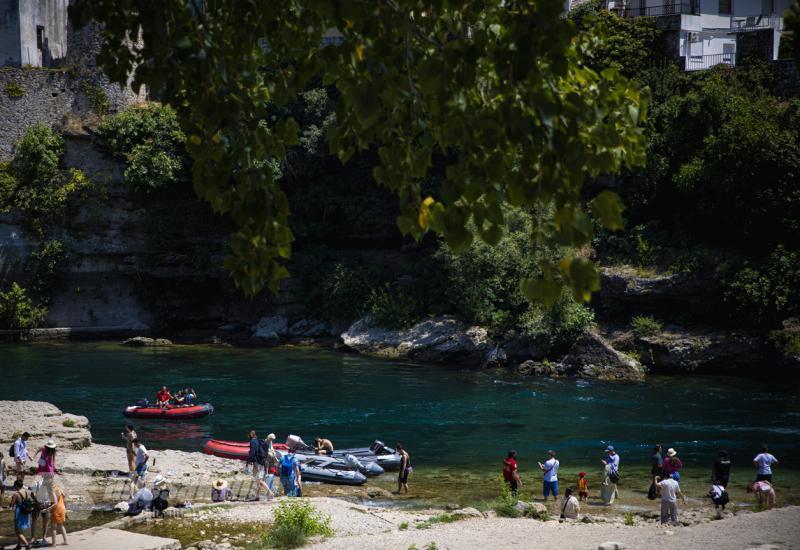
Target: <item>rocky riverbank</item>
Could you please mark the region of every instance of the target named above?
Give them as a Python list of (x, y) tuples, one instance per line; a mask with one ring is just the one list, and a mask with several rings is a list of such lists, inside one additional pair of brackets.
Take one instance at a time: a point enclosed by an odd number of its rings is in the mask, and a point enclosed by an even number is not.
[[(800, 540), (800, 508), (792, 506), (764, 513), (750, 513), (742, 494), (736, 494), (736, 504), (718, 520), (708, 503), (690, 490), (690, 504), (681, 507), (680, 526), (665, 528), (657, 524), (657, 503), (651, 503), (630, 489), (621, 492), (620, 504), (604, 508), (593, 501), (584, 504), (580, 522), (563, 524), (553, 519), (559, 512), (557, 502), (520, 503), (520, 508), (535, 511), (517, 519), (498, 518), (490, 502), (477, 505), (481, 509), (439, 505), (432, 509), (423, 509), (428, 480), (422, 471), (416, 473), (414, 489), (415, 509), (404, 508), (413, 501), (389, 493), (393, 478), (371, 480), (367, 486), (353, 488), (306, 484), (303, 491), (323, 515), (330, 516), (335, 535), (328, 539), (312, 541), (315, 548), (407, 548), (414, 543), (421, 548), (435, 541), (437, 546), (454, 548), (479, 546), (508, 547), (534, 541), (546, 548), (595, 548), (608, 541), (622, 542), (629, 548), (646, 548), (655, 540), (661, 546), (688, 548), (712, 547), (757, 548), (763, 543), (773, 544), (772, 548), (792, 548), (793, 541)], [(172, 504), (193, 502), (194, 509), (170, 509), (166, 520), (153, 520), (146, 515), (134, 521), (114, 522), (112, 526), (180, 540), (185, 548), (244, 548), (258, 540), (269, 528), (275, 507), (283, 498), (267, 502), (249, 502), (255, 495), (252, 479), (242, 473), (242, 463), (193, 452), (154, 450), (151, 474), (168, 477)], [(86, 417), (62, 412), (50, 403), (31, 401), (0, 401), (0, 448), (5, 448), (23, 431), (31, 432), (30, 449), (36, 449), (51, 437), (59, 444), (57, 483), (66, 489), (71, 521), (80, 520), (99, 510), (110, 510), (113, 505), (128, 498), (125, 455), (123, 447), (95, 444)], [(209, 501), (211, 481), (220, 477), (228, 480), (240, 502), (206, 508), (198, 505)]]
[[(472, 508), (452, 510), (427, 510), (409, 511), (363, 506), (342, 500), (322, 497), (311, 499), (312, 505), (323, 518), (329, 518), (334, 535), (328, 538), (313, 537), (307, 547), (325, 549), (348, 549), (469, 548), (487, 548), (610, 549), (680, 548), (703, 550), (714, 548), (773, 550), (795, 548), (800, 536), (800, 508), (792, 506), (759, 513), (747, 512), (729, 513), (717, 520), (712, 512), (697, 510), (682, 512), (678, 526), (661, 526), (655, 514), (631, 516), (628, 521), (622, 517), (595, 517), (584, 515), (576, 521), (559, 522), (555, 514), (532, 517), (506, 518)], [(248, 548), (261, 541), (272, 522), (275, 508), (286, 499), (282, 497), (269, 502), (239, 503), (213, 506), (161, 520), (143, 519), (125, 527), (134, 532), (178, 539), (187, 550)]]

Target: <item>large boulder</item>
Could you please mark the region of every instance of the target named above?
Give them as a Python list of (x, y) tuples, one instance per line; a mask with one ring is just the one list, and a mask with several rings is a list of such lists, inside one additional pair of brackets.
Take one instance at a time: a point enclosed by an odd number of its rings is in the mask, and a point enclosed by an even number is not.
[(635, 359), (615, 349), (605, 338), (593, 331), (589, 330), (580, 335), (573, 344), (568, 353), (561, 362), (561, 372), (566, 375), (607, 380), (643, 380), (646, 369)]
[(439, 362), (455, 362), (475, 366), (484, 365), (487, 360), (487, 355), (493, 356), (496, 349), (489, 339), (488, 331), (481, 327), (467, 325), (452, 317), (444, 316), (422, 321), (409, 328), (394, 330), (376, 326), (370, 317), (362, 318), (351, 325), (341, 336), (342, 342), (349, 348), (361, 353), (378, 357), (397, 358), (409, 358), (422, 361)]
[(288, 332), (288, 321), (285, 315), (277, 315), (273, 316), (268, 316), (261, 318), (257, 324), (252, 327), (252, 338), (268, 344), (276, 344), (280, 341), (281, 337), (286, 336)]
[(657, 334), (637, 337), (635, 341), (635, 348), (642, 363), (648, 366), (652, 371), (669, 372), (735, 370), (757, 364), (761, 358), (761, 347), (759, 339), (755, 335), (738, 331), (725, 331), (699, 328), (689, 329), (670, 325)]
[(706, 303), (713, 281), (693, 273), (644, 274), (639, 270), (626, 266), (616, 266), (601, 269), (601, 289), (596, 298), (596, 307), (604, 311), (613, 312), (674, 311), (678, 309), (685, 310), (697, 310), (688, 306)]

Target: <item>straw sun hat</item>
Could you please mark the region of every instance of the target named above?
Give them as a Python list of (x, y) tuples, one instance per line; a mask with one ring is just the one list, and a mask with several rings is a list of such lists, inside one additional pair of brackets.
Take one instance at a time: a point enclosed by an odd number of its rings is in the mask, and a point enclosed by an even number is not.
[(50, 449), (56, 449), (57, 445), (54, 440), (51, 439), (46, 442), (45, 447), (49, 448)]
[(676, 456), (677, 452), (673, 449), (675, 448), (669, 448), (667, 451), (667, 455), (668, 457), (672, 457)]
[(228, 484), (224, 479), (217, 479), (217, 480), (213, 482), (212, 486), (213, 488), (221, 490), (227, 488)]

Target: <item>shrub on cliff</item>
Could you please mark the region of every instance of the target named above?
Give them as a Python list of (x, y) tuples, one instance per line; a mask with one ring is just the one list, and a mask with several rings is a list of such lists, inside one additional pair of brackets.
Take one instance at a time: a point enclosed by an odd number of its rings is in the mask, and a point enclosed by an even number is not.
[(498, 330), (517, 328), (547, 348), (558, 347), (568, 342), (594, 321), (592, 310), (577, 302), (570, 292), (562, 292), (551, 309), (528, 301), (520, 288), (519, 281), (524, 278), (541, 276), (541, 261), (555, 261), (567, 253), (564, 247), (540, 243), (530, 237), (534, 232), (534, 215), (520, 209), (508, 208), (503, 211), (508, 231), (496, 246), (492, 246), (477, 240), (463, 253), (456, 255), (442, 243), (434, 258), (444, 273), (445, 311), (456, 313), (463, 318)]
[(662, 323), (651, 316), (634, 316), (631, 321), (631, 328), (635, 335), (640, 337), (656, 335), (662, 330)]
[(125, 163), (124, 177), (127, 184), (138, 190), (147, 192), (168, 186), (184, 176), (186, 161), (184, 146), (185, 136), (179, 126), (174, 109), (157, 104), (151, 104), (143, 107), (132, 107), (116, 115), (106, 118), (99, 127), (98, 132), (101, 146), (107, 154), (116, 160)]
[(29, 329), (38, 327), (42, 324), (47, 313), (46, 308), (35, 306), (32, 300), (27, 294), (26, 290), (17, 283), (15, 281), (7, 292), (0, 292), (0, 327), (8, 329)]
[(9, 165), (0, 166), (0, 212), (15, 211), (25, 228), (34, 232), (41, 238), (45, 235), (46, 226), (63, 223), (68, 205), (75, 196), (80, 196), (90, 189), (91, 183), (81, 171), (76, 169), (62, 170), (59, 165), (64, 152), (64, 142), (62, 137), (45, 125), (37, 125), (30, 128), (16, 144), (14, 157)]

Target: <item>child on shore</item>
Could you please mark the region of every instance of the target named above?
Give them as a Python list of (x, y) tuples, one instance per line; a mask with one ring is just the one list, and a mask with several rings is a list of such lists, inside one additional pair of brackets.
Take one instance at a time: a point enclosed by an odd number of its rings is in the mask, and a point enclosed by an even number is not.
[(586, 501), (588, 500), (588, 483), (585, 472), (579, 472), (579, 477), (577, 485), (578, 490), (579, 500)]
[(51, 512), (51, 523), (52, 527), (51, 536), (51, 545), (55, 547), (57, 533), (61, 533), (63, 540), (63, 545), (68, 545), (66, 527), (65, 529), (66, 515), (66, 508), (64, 500), (65, 495), (61, 487), (57, 486), (53, 489), (55, 497), (55, 503), (47, 510)]

